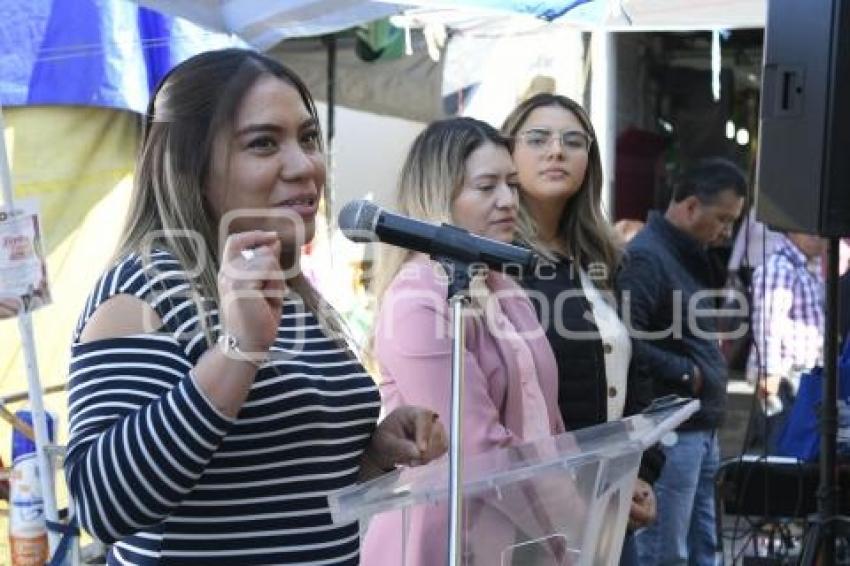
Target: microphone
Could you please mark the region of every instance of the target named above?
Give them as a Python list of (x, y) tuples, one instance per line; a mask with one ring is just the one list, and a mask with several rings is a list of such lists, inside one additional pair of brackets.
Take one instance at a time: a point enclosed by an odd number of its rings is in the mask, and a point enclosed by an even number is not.
[(465, 230), (445, 223), (436, 225), (388, 212), (368, 200), (355, 200), (346, 204), (339, 213), (338, 224), (344, 235), (354, 242), (364, 243), (377, 241), (428, 254), (433, 257), (446, 257), (469, 264), (483, 263), (494, 269), (501, 270), (507, 267), (520, 268), (523, 273), (534, 272), (538, 257), (530, 250), (472, 234)]

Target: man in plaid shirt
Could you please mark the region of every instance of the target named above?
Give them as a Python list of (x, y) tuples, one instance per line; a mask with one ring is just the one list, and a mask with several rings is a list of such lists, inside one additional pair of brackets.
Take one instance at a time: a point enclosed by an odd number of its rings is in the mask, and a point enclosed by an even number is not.
[[(749, 379), (756, 383), (756, 390), (763, 403), (765, 414), (769, 417), (786, 412), (799, 384), (800, 373), (822, 362), (824, 322), (824, 282), (820, 260), (825, 250), (825, 240), (817, 236), (799, 233), (787, 233), (779, 238), (776, 248), (764, 264), (754, 271), (752, 291), (753, 298), (752, 323), (754, 342), (748, 365)], [(768, 446), (772, 445), (780, 427), (782, 416), (769, 421)]]

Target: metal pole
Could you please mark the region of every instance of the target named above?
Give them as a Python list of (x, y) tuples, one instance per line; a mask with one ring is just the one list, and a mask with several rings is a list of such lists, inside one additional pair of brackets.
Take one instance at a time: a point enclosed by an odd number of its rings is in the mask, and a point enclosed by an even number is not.
[(835, 566), (835, 527), (837, 492), (838, 487), (836, 469), (837, 402), (838, 308), (839, 239), (835, 237), (828, 237), (826, 295), (826, 326), (824, 336), (824, 370), (821, 432), (820, 461), (819, 509), (821, 530), (820, 561), (821, 566)]
[(462, 451), (461, 447), (462, 437), (462, 409), (465, 353), (465, 327), (463, 317), (463, 309), (466, 297), (459, 293), (452, 296), (449, 300), (452, 313), (453, 336), (452, 359), (452, 388), (449, 468), (450, 473), (449, 494), (450, 513), (449, 518), (449, 566), (461, 566), (463, 538), (462, 533), (463, 522), (462, 487)]
[[(31, 315), (29, 312), (22, 312), (17, 317), (22, 343), (35, 436), (36, 456), (43, 499), (45, 516), (48, 521), (59, 522), (54, 489), (53, 467), (46, 449), (49, 444), (46, 419), (42, 399), (42, 389), (40, 384)], [(14, 201), (8, 157), (5, 141), (5, 125), (2, 112), (2, 105), (0, 105), (0, 185), (5, 206), (12, 208)], [(48, 529), (49, 556), (53, 556), (59, 541), (59, 534)]]
[(335, 216), (333, 212), (334, 197), (333, 193), (334, 183), (334, 156), (333, 151), (335, 136), (336, 87), (337, 53), (337, 38), (332, 34), (325, 37), (327, 49), (327, 147), (326, 156), (328, 172), (325, 187), (325, 199), (326, 221), (329, 241), (332, 230), (332, 226)]
[(617, 110), (616, 71), (617, 66), (615, 36), (613, 32), (593, 31), (591, 37), (591, 101), (590, 110), (591, 118), (597, 137), (596, 143), (599, 150), (603, 168), (602, 207), (610, 220), (614, 220), (614, 204), (615, 159), (617, 127), (616, 122)]

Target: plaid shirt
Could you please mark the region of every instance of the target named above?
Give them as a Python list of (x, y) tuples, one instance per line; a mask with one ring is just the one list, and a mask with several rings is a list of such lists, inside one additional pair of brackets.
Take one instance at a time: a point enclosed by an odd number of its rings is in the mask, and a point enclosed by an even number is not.
[(824, 282), (819, 258), (809, 264), (805, 255), (786, 237), (782, 236), (764, 265), (755, 270), (753, 278), (753, 298), (752, 321), (754, 344), (750, 354), (749, 367), (751, 376), (755, 378), (755, 369), (761, 370), (760, 375), (777, 375), (791, 379), (793, 384), (801, 371), (822, 363), (824, 320)]

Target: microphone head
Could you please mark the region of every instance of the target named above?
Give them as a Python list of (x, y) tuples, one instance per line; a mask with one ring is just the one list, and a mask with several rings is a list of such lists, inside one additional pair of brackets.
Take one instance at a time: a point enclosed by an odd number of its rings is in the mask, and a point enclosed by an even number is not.
[(338, 225), (345, 236), (355, 242), (365, 243), (376, 241), (375, 229), (381, 212), (381, 208), (370, 201), (364, 200), (355, 200), (347, 203), (341, 210), (338, 216)]

